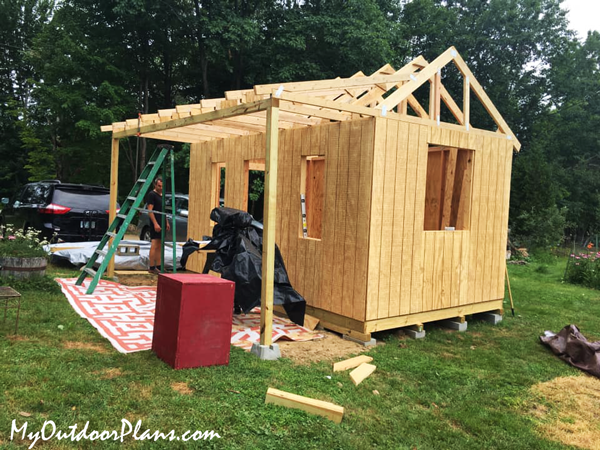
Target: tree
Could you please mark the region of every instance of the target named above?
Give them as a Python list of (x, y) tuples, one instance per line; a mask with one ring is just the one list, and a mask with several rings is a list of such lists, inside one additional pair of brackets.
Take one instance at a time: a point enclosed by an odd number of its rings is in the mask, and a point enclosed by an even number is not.
[(558, 204), (567, 208), (571, 225), (570, 232), (584, 240), (588, 235), (600, 232), (600, 63), (600, 32), (589, 33), (584, 43), (572, 40), (565, 43), (563, 51), (555, 55), (547, 71), (549, 108), (547, 113), (541, 117), (533, 131), (533, 138), (544, 151), (543, 158), (555, 167), (555, 182), (564, 190), (564, 194)]
[[(560, 7), (561, 0), (414, 0), (405, 6), (401, 16), (402, 35), (410, 44), (409, 55), (423, 54), (430, 61), (451, 45), (455, 46), (483, 87), (523, 144), (527, 148), (531, 130), (539, 115), (545, 111), (544, 94), (547, 90), (546, 80), (542, 68), (549, 66), (551, 57), (561, 52), (565, 41), (574, 34), (568, 30), (566, 14)], [(493, 130), (495, 125), (487, 113), (478, 103), (474, 102), (471, 113), (472, 124)], [(462, 92), (462, 85), (455, 72), (447, 71), (445, 83), (450, 91), (457, 96)]]
[[(0, 0), (0, 70), (0, 137), (0, 157), (3, 162), (0, 166), (0, 196), (9, 196), (24, 183), (28, 180), (28, 174), (25, 168), (28, 147), (23, 148), (21, 140), (23, 117), (31, 103), (32, 79), (35, 75), (34, 68), (27, 62), (27, 55), (30, 51), (33, 39), (50, 17), (53, 9), (53, 2), (48, 0)], [(27, 132), (23, 138), (28, 139)]]

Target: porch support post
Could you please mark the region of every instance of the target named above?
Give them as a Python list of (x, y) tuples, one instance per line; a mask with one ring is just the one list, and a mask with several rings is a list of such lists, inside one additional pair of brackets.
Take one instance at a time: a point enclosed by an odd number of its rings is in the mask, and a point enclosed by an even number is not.
[(263, 247), (262, 256), (261, 315), (260, 340), (261, 346), (272, 346), (272, 340), (273, 303), (274, 283), (275, 245), (276, 219), (277, 178), (278, 144), (278, 129), (279, 99), (272, 97), (270, 105), (267, 110), (266, 137), (265, 179), (264, 214)]
[[(118, 190), (118, 178), (119, 156), (119, 139), (112, 139), (111, 156), (111, 166), (110, 189), (109, 212), (109, 225), (116, 219), (116, 210)], [(106, 273), (108, 277), (114, 277), (114, 267), (115, 255), (114, 253), (107, 267), (107, 271)], [(109, 249), (113, 244), (113, 238), (110, 238), (108, 245)]]

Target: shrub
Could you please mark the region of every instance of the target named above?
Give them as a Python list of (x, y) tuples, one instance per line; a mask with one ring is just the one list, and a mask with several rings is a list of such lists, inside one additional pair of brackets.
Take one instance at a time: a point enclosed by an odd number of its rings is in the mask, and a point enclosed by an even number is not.
[(46, 257), (48, 253), (44, 250), (44, 246), (50, 243), (45, 240), (41, 240), (39, 236), (41, 232), (30, 227), (25, 231), (15, 228), (11, 225), (2, 225), (0, 228), (0, 257)]
[(589, 252), (585, 253), (571, 254), (565, 278), (568, 282), (596, 289), (600, 289), (600, 252)]
[(528, 211), (521, 212), (513, 221), (514, 242), (533, 250), (539, 249), (546, 250), (561, 244), (564, 238), (564, 230), (567, 224), (566, 217), (566, 208), (559, 209), (558, 207), (554, 206), (542, 210)]

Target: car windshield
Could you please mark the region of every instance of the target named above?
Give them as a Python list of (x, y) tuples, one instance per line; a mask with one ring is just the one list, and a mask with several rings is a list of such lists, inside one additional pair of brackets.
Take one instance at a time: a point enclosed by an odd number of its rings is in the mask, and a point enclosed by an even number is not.
[(110, 194), (105, 189), (88, 189), (82, 188), (82, 190), (70, 188), (67, 189), (56, 187), (53, 198), (53, 203), (73, 208), (92, 210), (108, 210)]
[(177, 200), (177, 212), (179, 212), (183, 210), (188, 210), (188, 199), (182, 198), (178, 199)]

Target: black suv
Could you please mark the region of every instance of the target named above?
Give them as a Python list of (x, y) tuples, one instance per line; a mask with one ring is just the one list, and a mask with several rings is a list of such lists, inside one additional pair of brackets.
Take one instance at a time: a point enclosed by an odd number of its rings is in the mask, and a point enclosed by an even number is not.
[(58, 239), (71, 242), (91, 240), (100, 240), (108, 228), (108, 215), (110, 191), (106, 188), (101, 186), (62, 183), (56, 180), (50, 180), (27, 184), (20, 189), (11, 202), (6, 198), (2, 198), (3, 208), (0, 219), (3, 224), (12, 224), (18, 227), (26, 228), (30, 227), (41, 230), (43, 238), (50, 238), (56, 233)]

